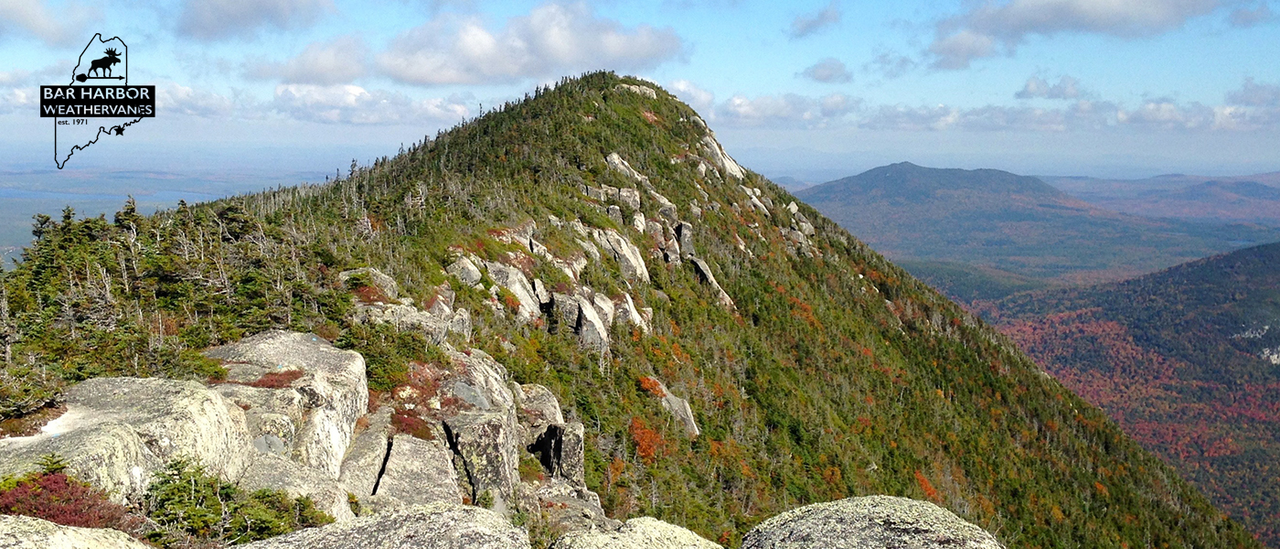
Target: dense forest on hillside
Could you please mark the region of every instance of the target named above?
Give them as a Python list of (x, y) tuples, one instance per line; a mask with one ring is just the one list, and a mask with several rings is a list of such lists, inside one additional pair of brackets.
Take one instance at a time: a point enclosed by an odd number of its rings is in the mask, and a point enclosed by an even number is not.
[(1200, 260), (1126, 282), (1019, 295), (985, 307), (985, 311), (1033, 357), (1078, 394), (1103, 408), (1135, 438), (1168, 460), (1210, 495), (1215, 502), (1260, 535), (1269, 546), (1280, 546), (1280, 494), (1275, 490), (1280, 477), (1276, 464), (1280, 451), (1280, 364), (1275, 360), (1280, 343), (1280, 244), (1271, 244)]
[(1035, 178), (992, 169), (971, 170), (926, 168), (905, 162), (873, 169), (860, 174), (799, 191), (795, 194), (894, 261), (911, 260), (912, 270), (955, 298), (1001, 299), (1032, 284), (1055, 285), (1115, 281), (1246, 246), (1280, 240), (1280, 229), (1258, 225), (1198, 222), (1137, 216), (1103, 209), (1075, 198)]
[[(788, 208), (794, 197), (756, 174), (705, 169), (710, 132), (692, 110), (659, 89), (652, 98), (632, 88), (650, 84), (605, 72), (560, 82), (365, 167), (354, 164), (342, 179), (242, 196), (141, 216), (128, 204), (112, 218), (39, 217), (20, 265), (4, 275), (0, 319), (4, 366), (0, 378), (0, 412), (13, 420), (55, 403), (60, 389), (89, 377), (121, 375), (217, 378), (222, 368), (196, 351), (275, 327), (312, 332), (365, 355), (374, 392), (405, 384), (409, 361), (432, 361), (440, 352), (421, 335), (356, 324), (351, 317), (353, 294), (368, 288), (339, 281), (339, 271), (370, 265), (394, 277), (416, 303), (431, 304), (441, 283), (449, 282), (476, 325), (470, 346), (492, 353), (520, 383), (543, 383), (587, 430), (587, 482), (615, 518), (651, 514), (732, 546), (759, 520), (802, 504), (864, 494), (893, 494), (934, 501), (996, 535), (1011, 547), (1256, 547), (1256, 541), (1159, 460), (1128, 438), (1102, 413), (1047, 376), (1006, 339), (803, 204)], [(625, 293), (653, 311), (651, 332), (615, 326), (607, 354), (584, 349), (570, 331), (518, 319), (491, 305), (490, 293), (469, 287), (442, 271), (461, 253), (522, 259), (526, 273), (553, 288), (577, 282), (613, 297)], [(534, 221), (538, 240), (557, 258), (581, 257), (584, 251), (566, 220), (621, 232), (647, 254), (656, 251), (655, 237), (612, 219), (587, 187), (635, 187), (637, 182), (605, 162), (614, 152), (644, 175), (673, 208), (643, 190), (642, 214), (649, 219), (679, 219), (692, 225), (692, 247), (734, 302), (725, 307), (688, 261), (668, 263), (648, 255), (649, 281), (630, 280), (612, 258), (585, 268), (576, 282), (548, 261), (500, 238), (505, 230)], [(645, 380), (652, 376), (691, 402), (702, 433), (693, 439), (663, 411)], [(501, 294), (507, 309), (520, 304)], [(809, 236), (793, 228), (811, 224)]]

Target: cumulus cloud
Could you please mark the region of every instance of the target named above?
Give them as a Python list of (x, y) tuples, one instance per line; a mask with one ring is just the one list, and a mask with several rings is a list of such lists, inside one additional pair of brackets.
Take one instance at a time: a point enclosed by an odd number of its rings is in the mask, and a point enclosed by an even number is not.
[(882, 106), (860, 121), (859, 127), (880, 130), (921, 131), (963, 130), (968, 131), (1044, 131), (1057, 132), (1082, 129), (1097, 129), (1114, 124), (1117, 109), (1114, 104), (1104, 102), (1078, 101), (1064, 108), (1050, 109), (1000, 106), (992, 105), (969, 109), (962, 109), (945, 105), (913, 107), (899, 105)]
[(180, 34), (202, 40), (211, 40), (232, 37), (252, 36), (262, 27), (272, 27), (283, 29), (307, 26), (316, 21), (324, 12), (333, 9), (332, 0), (185, 0), (179, 19), (178, 26)]
[(840, 94), (832, 94), (819, 98), (808, 97), (794, 94), (760, 96), (753, 99), (740, 95), (735, 95), (716, 108), (716, 120), (730, 125), (745, 126), (774, 125), (800, 127), (821, 127), (837, 121), (855, 110), (860, 104), (860, 100)]
[(822, 9), (816, 12), (799, 16), (793, 20), (789, 32), (791, 38), (796, 39), (808, 36), (839, 22), (842, 15), (835, 0)]
[(702, 113), (706, 116), (713, 114), (714, 96), (711, 92), (700, 88), (688, 80), (675, 80), (666, 88), (678, 98), (693, 107), (695, 111)]
[(20, 112), (28, 109), (34, 116), (38, 109), (39, 99), (39, 92), (37, 87), (16, 87), (6, 88), (0, 87), (0, 114), (7, 114), (13, 112)]
[(982, 2), (965, 12), (939, 22), (934, 42), (927, 48), (934, 57), (933, 67), (940, 69), (965, 69), (975, 59), (994, 56), (1001, 52), (1012, 54), (1027, 37), (1033, 35), (1048, 36), (1061, 33), (1092, 33), (1123, 37), (1134, 37), (1154, 35), (1178, 28), (1190, 19), (1205, 15), (1219, 8), (1222, 0), (1155, 0), (1133, 1), (1099, 0), (1010, 0), (1002, 3)]
[(1082, 94), (1078, 80), (1069, 76), (1062, 76), (1056, 84), (1050, 84), (1044, 79), (1034, 75), (1026, 81), (1022, 90), (1016, 93), (1015, 97), (1019, 99), (1031, 99), (1035, 98), (1068, 100), (1080, 98)]
[(1255, 82), (1253, 78), (1246, 78), (1240, 89), (1231, 91), (1227, 95), (1227, 100), (1230, 105), (1280, 108), (1280, 85)]
[(52, 45), (62, 45), (85, 39), (82, 30), (87, 21), (98, 19), (98, 11), (79, 4), (63, 6), (55, 13), (48, 9), (43, 0), (0, 0), (0, 38), (15, 34), (26, 34)]
[(897, 78), (916, 68), (919, 63), (909, 57), (893, 52), (885, 52), (881, 51), (872, 60), (863, 66), (863, 71), (873, 72), (881, 75), (887, 78)]
[(156, 110), (164, 115), (175, 114), (208, 118), (218, 118), (230, 116), (236, 109), (236, 103), (231, 99), (218, 94), (189, 87), (174, 83), (157, 86), (156, 93)]
[(802, 71), (800, 75), (818, 82), (829, 83), (846, 83), (852, 81), (852, 75), (847, 69), (844, 63), (834, 58), (826, 58), (811, 66)]
[(400, 82), (423, 85), (507, 83), (530, 78), (556, 76), (571, 72), (595, 69), (638, 70), (651, 68), (682, 54), (684, 45), (674, 30), (643, 25), (628, 29), (613, 20), (597, 17), (586, 3), (549, 3), (536, 7), (527, 15), (511, 18), (503, 29), (495, 31), (486, 28), (476, 19), (453, 23), (442, 17), (408, 31), (395, 38), (387, 50), (378, 56), (377, 65), (384, 74)]
[(299, 120), (337, 124), (403, 124), (426, 123), (454, 123), (465, 119), (471, 112), (461, 100), (437, 98), (422, 100), (415, 100), (401, 93), (367, 89), (354, 85), (323, 86), (300, 84), (283, 84), (277, 87), (270, 108), (277, 112)]
[(1277, 20), (1276, 14), (1272, 11), (1267, 3), (1263, 2), (1256, 7), (1252, 9), (1242, 7), (1233, 10), (1229, 18), (1230, 23), (1234, 26), (1242, 28), (1247, 28)]
[(329, 85), (349, 83), (366, 74), (369, 55), (369, 50), (364, 41), (356, 36), (342, 36), (327, 42), (319, 42), (310, 44), (297, 56), (283, 63), (263, 62), (253, 62), (246, 67), (246, 75), (252, 78), (265, 79), (281, 79), (284, 83)]

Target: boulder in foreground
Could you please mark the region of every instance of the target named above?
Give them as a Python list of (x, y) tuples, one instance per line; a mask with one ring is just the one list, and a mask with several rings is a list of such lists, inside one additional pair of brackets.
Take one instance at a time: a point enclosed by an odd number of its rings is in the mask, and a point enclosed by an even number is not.
[(995, 537), (976, 526), (966, 522), (947, 510), (927, 502), (892, 496), (868, 496), (815, 504), (795, 509), (776, 516), (756, 526), (743, 539), (742, 549), (868, 549), (889, 547), (903, 549), (1005, 549)]

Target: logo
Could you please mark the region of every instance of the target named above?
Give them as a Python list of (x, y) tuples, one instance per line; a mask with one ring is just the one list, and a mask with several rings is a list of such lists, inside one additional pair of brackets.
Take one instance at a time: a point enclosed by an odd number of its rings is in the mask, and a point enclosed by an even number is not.
[(63, 168), (74, 153), (95, 144), (103, 137), (123, 136), (127, 128), (147, 118), (155, 116), (155, 85), (132, 86), (128, 83), (128, 46), (117, 36), (105, 41), (99, 32), (89, 42), (81, 53), (68, 85), (40, 86), (40, 117), (53, 118), (55, 162), (59, 169)]

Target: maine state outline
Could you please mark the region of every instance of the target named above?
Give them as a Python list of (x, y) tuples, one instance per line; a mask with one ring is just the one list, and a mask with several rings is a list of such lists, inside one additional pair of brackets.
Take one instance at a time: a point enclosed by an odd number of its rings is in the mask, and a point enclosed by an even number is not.
[[(143, 120), (144, 116), (122, 118), (116, 114), (100, 110), (89, 110), (83, 115), (54, 117), (55, 162), (59, 170), (63, 168), (74, 153), (97, 143), (104, 137), (122, 136), (127, 128)], [(129, 61), (127, 44), (117, 36), (104, 40), (101, 33), (96, 33), (81, 53), (73, 70), (68, 86), (80, 92), (89, 93), (79, 87), (128, 86), (128, 71)]]

